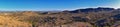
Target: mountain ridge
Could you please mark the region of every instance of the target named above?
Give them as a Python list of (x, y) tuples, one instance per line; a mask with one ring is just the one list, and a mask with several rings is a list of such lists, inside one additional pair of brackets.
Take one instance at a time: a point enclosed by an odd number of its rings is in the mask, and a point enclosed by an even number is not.
[(93, 8), (79, 9), (70, 11), (68, 10), (57, 12), (52, 11), (54, 12), (47, 12), (33, 11), (27, 11), (13, 12), (1, 12), (0, 15), (0, 20), (5, 22), (0, 23), (0, 26), (5, 27), (6, 26), (11, 27), (15, 26), (13, 27), (22, 27), (20, 26), (25, 27), (84, 27), (82, 26), (87, 27), (107, 27), (105, 26), (110, 27), (119, 27), (120, 25), (119, 26), (120, 16), (119, 18), (120, 14), (120, 10), (119, 9), (109, 8), (97, 7), (99, 8)]

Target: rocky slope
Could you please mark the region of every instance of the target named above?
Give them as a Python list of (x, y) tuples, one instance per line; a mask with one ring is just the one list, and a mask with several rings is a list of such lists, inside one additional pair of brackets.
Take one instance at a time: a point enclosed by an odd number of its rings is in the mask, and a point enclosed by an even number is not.
[(39, 12), (35, 11), (28, 11), (14, 12), (1, 12), (0, 15), (0, 27), (119, 27), (120, 25), (119, 21), (120, 23), (120, 10), (119, 9), (109, 8), (97, 7), (99, 8), (91, 8), (81, 9), (70, 11), (54, 12), (56, 13), (52, 12), (43, 12), (41, 13), (38, 11)]

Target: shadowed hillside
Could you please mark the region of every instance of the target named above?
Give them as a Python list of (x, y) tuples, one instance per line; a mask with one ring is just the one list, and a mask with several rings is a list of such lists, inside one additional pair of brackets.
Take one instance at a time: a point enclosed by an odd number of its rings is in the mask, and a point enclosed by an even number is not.
[(12, 12), (0, 12), (0, 27), (119, 27), (120, 25), (119, 21), (120, 23), (120, 10), (119, 9), (109, 8), (97, 7), (99, 8), (92, 8), (80, 9), (69, 11), (53, 12), (55, 11), (51, 12), (47, 12), (33, 11), (26, 11)]

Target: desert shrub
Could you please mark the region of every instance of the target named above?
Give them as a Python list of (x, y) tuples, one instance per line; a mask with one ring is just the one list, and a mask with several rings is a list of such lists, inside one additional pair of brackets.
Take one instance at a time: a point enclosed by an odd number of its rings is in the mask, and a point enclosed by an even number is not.
[(87, 18), (75, 17), (73, 17), (73, 21), (78, 22), (87, 22), (89, 20)]

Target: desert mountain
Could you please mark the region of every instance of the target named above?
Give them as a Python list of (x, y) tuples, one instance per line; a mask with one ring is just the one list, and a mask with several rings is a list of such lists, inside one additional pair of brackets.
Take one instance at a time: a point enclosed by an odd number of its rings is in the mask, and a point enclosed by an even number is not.
[(109, 8), (99, 7), (97, 8), (92, 8), (80, 9), (69, 11), (54, 12), (47, 12), (33, 11), (28, 11), (14, 12), (1, 12), (0, 15), (0, 27), (119, 27), (120, 25), (119, 21), (120, 23), (120, 10), (119, 9)]

